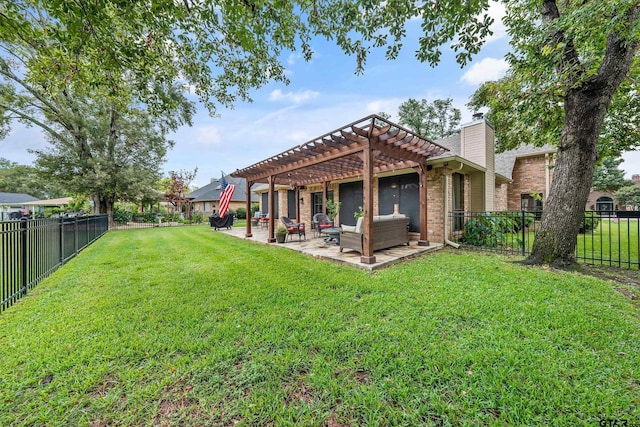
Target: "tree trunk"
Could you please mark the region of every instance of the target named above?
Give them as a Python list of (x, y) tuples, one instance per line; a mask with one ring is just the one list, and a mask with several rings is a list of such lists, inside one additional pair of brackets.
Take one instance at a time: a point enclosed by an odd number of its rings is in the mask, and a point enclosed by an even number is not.
[(526, 261), (536, 264), (551, 264), (565, 266), (573, 263), (576, 240), (591, 186), (592, 178), (597, 158), (597, 143), (600, 130), (606, 110), (606, 106), (600, 106), (597, 100), (588, 99), (588, 95), (583, 93), (568, 94), (565, 106), (565, 120), (561, 140), (556, 159), (551, 188), (543, 212), (540, 229), (536, 234), (532, 253)]
[(575, 262), (574, 254), (581, 221), (590, 190), (597, 157), (597, 147), (600, 131), (609, 105), (616, 87), (592, 81), (577, 89), (568, 91), (565, 101), (565, 120), (554, 169), (551, 188), (542, 215), (540, 228), (535, 237), (532, 253), (525, 262), (532, 264), (548, 264), (564, 267)]

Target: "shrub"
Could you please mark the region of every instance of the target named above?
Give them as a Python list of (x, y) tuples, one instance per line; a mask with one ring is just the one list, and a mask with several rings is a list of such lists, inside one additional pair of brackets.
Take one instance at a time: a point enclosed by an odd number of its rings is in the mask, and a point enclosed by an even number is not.
[(254, 202), (252, 203), (251, 204), (251, 216), (253, 217), (255, 214), (255, 212), (259, 211), (260, 207), (258, 202)]
[(596, 212), (592, 211), (585, 211), (580, 226), (579, 233), (593, 232), (600, 222), (600, 217)]
[(191, 221), (192, 223), (201, 224), (204, 220), (204, 214), (201, 212), (193, 212), (191, 216)]
[(124, 223), (128, 222), (132, 220), (133, 215), (131, 212), (121, 208), (117, 206), (114, 207), (113, 217), (113, 221), (116, 222), (120, 223)]
[(536, 218), (536, 214), (531, 212), (517, 212), (513, 217), (514, 222), (515, 220), (516, 228), (514, 231), (519, 231), (523, 228), (522, 224), (524, 215), (524, 227), (531, 227), (534, 223)]
[[(500, 213), (496, 214), (488, 213), (483, 213), (472, 218), (464, 224), (464, 236), (463, 243), (475, 246), (497, 247), (505, 242), (508, 233), (514, 233), (521, 227), (515, 217), (506, 213)], [(522, 222), (522, 218), (520, 218), (520, 223)]]
[(236, 218), (241, 219), (246, 219), (246, 209), (244, 208), (238, 208), (236, 211), (235, 216)]
[(499, 237), (502, 233), (498, 218), (486, 214), (482, 214), (471, 219), (464, 224), (464, 243), (475, 246), (479, 246), (496, 247), (498, 242)]

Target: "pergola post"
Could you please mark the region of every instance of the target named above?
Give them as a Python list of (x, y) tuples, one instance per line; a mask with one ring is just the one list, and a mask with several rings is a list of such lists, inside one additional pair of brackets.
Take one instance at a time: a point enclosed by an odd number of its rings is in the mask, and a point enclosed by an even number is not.
[(296, 204), (295, 208), (296, 216), (296, 222), (303, 222), (301, 221), (300, 208), (300, 199), (299, 195), (300, 191), (299, 186), (295, 186), (295, 196)]
[(322, 213), (327, 214), (327, 208), (328, 188), (328, 181), (324, 181), (322, 186), (323, 192), (322, 209)]
[(274, 234), (275, 233), (274, 224), (274, 193), (275, 183), (274, 176), (270, 175), (268, 178), (269, 189), (268, 196), (268, 209), (269, 213), (268, 230), (268, 237), (267, 242), (272, 243), (276, 241)]
[(430, 244), (428, 237), (428, 223), (427, 200), (428, 193), (427, 190), (427, 170), (426, 160), (420, 163), (418, 168), (419, 180), (419, 199), (420, 221), (420, 237), (418, 243), (419, 246), (429, 246)]
[(249, 238), (252, 237), (251, 222), (251, 190), (252, 182), (246, 179), (246, 228), (245, 237)]
[(374, 176), (373, 169), (373, 151), (370, 139), (362, 153), (363, 167), (363, 252), (361, 256), (361, 262), (367, 264), (372, 264), (376, 262), (376, 258), (373, 254), (373, 180)]

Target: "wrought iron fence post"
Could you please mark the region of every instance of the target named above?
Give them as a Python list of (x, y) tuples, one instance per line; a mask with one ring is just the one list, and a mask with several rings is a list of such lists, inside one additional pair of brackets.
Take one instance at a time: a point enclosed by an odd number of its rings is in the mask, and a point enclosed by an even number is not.
[(521, 221), (522, 227), (521, 225), (522, 235), (522, 255), (525, 256), (526, 254), (526, 237), (525, 239), (526, 233), (525, 229), (526, 225), (526, 218), (525, 211), (521, 209), (521, 217), (522, 223)]
[(59, 227), (59, 264), (62, 265), (64, 261), (64, 222), (62, 217), (58, 217)]
[(21, 231), (20, 235), (21, 241), (21, 256), (22, 260), (21, 271), (21, 282), (22, 294), (23, 296), (27, 294), (27, 219), (22, 217), (21, 222)]
[(77, 255), (78, 253), (78, 218), (76, 215), (74, 218), (74, 255)]

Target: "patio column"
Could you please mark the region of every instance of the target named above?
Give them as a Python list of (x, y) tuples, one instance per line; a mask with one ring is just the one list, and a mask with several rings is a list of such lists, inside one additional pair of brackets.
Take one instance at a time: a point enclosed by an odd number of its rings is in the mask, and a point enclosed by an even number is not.
[(426, 159), (425, 162), (419, 164), (418, 172), (419, 176), (419, 198), (420, 220), (420, 237), (418, 243), (419, 246), (428, 246), (431, 244), (428, 240), (428, 223), (427, 200), (428, 193), (427, 190), (427, 170)]
[(373, 151), (370, 139), (362, 153), (363, 163), (363, 252), (361, 256), (361, 262), (367, 264), (372, 264), (376, 262), (375, 256), (373, 254), (373, 196)]
[(276, 241), (274, 234), (275, 231), (274, 226), (274, 188), (275, 184), (274, 176), (270, 175), (268, 178), (269, 189), (268, 198), (268, 210), (269, 214), (268, 229), (268, 237), (267, 242), (272, 243)]
[(328, 187), (328, 182), (326, 181), (324, 181), (322, 186), (323, 190), (322, 210), (322, 213), (326, 214), (327, 212), (327, 207)]
[(252, 182), (246, 179), (246, 230), (245, 237), (249, 238), (252, 237), (251, 222), (251, 190)]
[(295, 208), (296, 216), (296, 222), (303, 222), (301, 221), (300, 208), (300, 199), (299, 194), (300, 190), (299, 186), (295, 186), (295, 196), (296, 204)]

